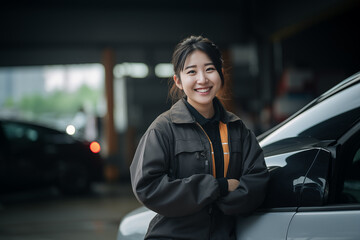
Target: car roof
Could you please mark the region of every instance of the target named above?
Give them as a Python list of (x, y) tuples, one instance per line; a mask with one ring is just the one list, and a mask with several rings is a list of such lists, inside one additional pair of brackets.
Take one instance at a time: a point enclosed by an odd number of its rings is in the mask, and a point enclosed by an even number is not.
[(0, 117), (0, 123), (3, 122), (11, 123), (15, 123), (29, 126), (37, 128), (39, 128), (56, 133), (61, 134), (65, 134), (65, 132), (52, 127), (45, 124), (43, 124), (37, 123), (22, 119), (8, 118), (4, 117)]

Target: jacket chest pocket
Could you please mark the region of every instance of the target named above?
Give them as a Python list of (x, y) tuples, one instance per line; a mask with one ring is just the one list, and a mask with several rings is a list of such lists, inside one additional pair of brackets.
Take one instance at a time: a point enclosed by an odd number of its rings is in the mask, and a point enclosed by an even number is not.
[(191, 175), (203, 173), (207, 173), (208, 169), (208, 162), (205, 153), (205, 149), (199, 141), (181, 140), (177, 140), (175, 144), (175, 149), (176, 173), (175, 173), (178, 178), (186, 178), (191, 176)]

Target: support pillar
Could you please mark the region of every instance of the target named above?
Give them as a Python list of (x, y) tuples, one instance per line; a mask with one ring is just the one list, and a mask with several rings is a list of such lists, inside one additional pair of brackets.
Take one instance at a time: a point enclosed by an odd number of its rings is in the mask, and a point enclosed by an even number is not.
[[(105, 73), (105, 91), (107, 111), (105, 116), (104, 123), (104, 132), (106, 148), (106, 158), (109, 160), (117, 154), (117, 134), (114, 122), (114, 78), (113, 71), (115, 64), (115, 55), (114, 50), (110, 49), (106, 49), (103, 51), (102, 62), (104, 67)], [(106, 180), (111, 182), (117, 180), (119, 173), (118, 167), (112, 161), (108, 161), (105, 167), (104, 172)]]

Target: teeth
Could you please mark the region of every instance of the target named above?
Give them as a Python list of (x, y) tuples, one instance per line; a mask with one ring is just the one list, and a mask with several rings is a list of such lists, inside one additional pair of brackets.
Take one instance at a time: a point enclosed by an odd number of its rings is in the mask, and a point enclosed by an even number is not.
[(201, 92), (199, 93), (204, 93), (210, 90), (209, 89), (209, 88), (205, 89), (198, 89), (195, 91)]

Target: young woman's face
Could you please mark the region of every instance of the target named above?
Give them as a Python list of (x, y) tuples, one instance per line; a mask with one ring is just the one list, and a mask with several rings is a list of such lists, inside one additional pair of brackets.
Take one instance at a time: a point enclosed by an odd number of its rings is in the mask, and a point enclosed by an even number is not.
[(178, 88), (182, 89), (185, 93), (188, 101), (192, 106), (198, 110), (201, 109), (205, 109), (212, 106), (212, 101), (213, 99), (221, 88), (221, 84), (222, 85), (220, 76), (215, 67), (213, 63), (207, 54), (199, 50), (196, 50), (190, 54), (189, 54), (185, 61), (184, 68), (180, 73), (180, 79), (175, 76), (174, 77), (175, 82)]

